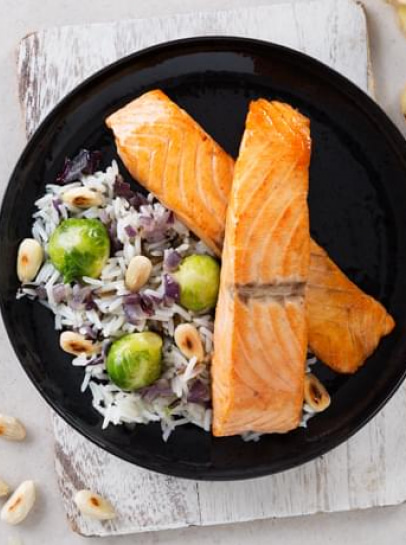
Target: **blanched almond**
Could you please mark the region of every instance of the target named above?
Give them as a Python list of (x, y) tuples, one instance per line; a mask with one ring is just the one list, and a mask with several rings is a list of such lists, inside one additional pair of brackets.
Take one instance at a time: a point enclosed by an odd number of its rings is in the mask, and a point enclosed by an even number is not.
[(150, 260), (145, 256), (139, 255), (140, 256), (135, 256), (130, 260), (125, 276), (125, 282), (126, 286), (130, 291), (135, 292), (137, 291), (146, 284), (150, 276), (152, 269), (152, 264)]
[(198, 361), (202, 361), (204, 358), (204, 351), (202, 342), (199, 333), (196, 328), (190, 324), (181, 324), (176, 327), (174, 334), (175, 342), (182, 353), (189, 359), (193, 357), (196, 357)]
[(40, 244), (34, 239), (30, 238), (26, 238), (21, 242), (18, 250), (17, 263), (17, 276), (22, 283), (31, 281), (35, 278), (41, 266), (44, 256), (43, 250)]
[(321, 412), (325, 410), (329, 407), (331, 401), (330, 396), (327, 391), (323, 384), (319, 381), (315, 375), (309, 373), (305, 375), (304, 390), (304, 399), (306, 404), (315, 412)]
[(0, 480), (0, 497), (4, 497), (8, 495), (10, 492), (10, 488), (8, 484), (6, 482), (1, 479)]
[(103, 198), (101, 194), (88, 188), (84, 187), (77, 187), (69, 190), (63, 193), (62, 198), (63, 202), (67, 204), (72, 205), (79, 208), (89, 208), (93, 206), (100, 206), (103, 202)]
[(5, 415), (0, 414), (0, 437), (1, 437), (10, 441), (21, 441), (25, 439), (26, 435), (26, 430), (23, 424), (17, 419), (13, 417)]
[(34, 504), (36, 496), (34, 481), (24, 481), (15, 491), (2, 508), (0, 516), (1, 520), (9, 524), (14, 525), (20, 524), (27, 516), (31, 510)]
[(82, 514), (89, 517), (99, 520), (109, 520), (115, 518), (116, 514), (114, 509), (110, 502), (98, 494), (88, 490), (80, 490), (75, 494), (74, 501)]
[(82, 335), (78, 333), (70, 331), (63, 331), (60, 336), (60, 347), (66, 352), (73, 355), (77, 356), (81, 354), (91, 355), (100, 351), (100, 344), (92, 342), (91, 340), (87, 339)]

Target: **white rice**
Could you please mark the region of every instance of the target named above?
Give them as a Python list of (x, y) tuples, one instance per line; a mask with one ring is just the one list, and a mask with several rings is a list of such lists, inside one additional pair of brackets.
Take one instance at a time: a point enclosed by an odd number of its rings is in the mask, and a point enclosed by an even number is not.
[[(176, 250), (182, 257), (193, 254), (212, 254), (202, 241), (196, 240), (186, 227), (175, 218), (172, 224), (167, 224), (165, 240), (148, 242), (142, 231), (141, 216), (147, 216), (158, 223), (168, 217), (169, 211), (148, 194), (148, 203), (135, 210), (123, 197), (114, 197), (113, 185), (118, 174), (116, 161), (105, 171), (82, 177), (80, 181), (63, 186), (52, 184), (46, 185), (46, 194), (35, 202), (37, 209), (33, 216), (32, 236), (43, 246), (46, 256), (48, 239), (62, 220), (71, 217), (98, 218), (117, 222), (117, 237), (124, 247), (108, 260), (98, 279), (83, 276), (81, 284), (91, 288), (94, 308), (72, 308), (72, 287), (65, 284), (66, 300), (59, 302), (55, 299), (54, 286), (63, 283), (63, 278), (47, 258), (34, 281), (26, 286), (22, 286), (17, 296), (36, 297), (39, 285), (43, 288), (41, 303), (54, 313), (56, 330), (73, 329), (85, 334), (90, 329), (99, 340), (114, 339), (131, 332), (158, 329), (164, 338), (162, 379), (171, 391), (165, 395), (150, 396), (135, 392), (122, 391), (109, 380), (104, 363), (93, 363), (90, 357), (80, 356), (73, 358), (72, 365), (84, 368), (84, 377), (81, 387), (82, 392), (90, 390), (92, 397), (92, 405), (103, 417), (103, 430), (110, 425), (132, 425), (160, 422), (164, 441), (179, 426), (192, 423), (207, 431), (211, 430), (212, 412), (206, 398), (198, 402), (190, 402), (192, 387), (199, 381), (210, 395), (210, 377), (209, 362), (213, 347), (213, 314), (199, 315), (186, 310), (178, 304), (159, 304), (154, 310), (152, 315), (138, 320), (136, 324), (128, 323), (124, 312), (123, 297), (129, 294), (124, 282), (125, 271), (132, 257), (143, 254), (152, 259), (153, 265), (151, 277), (142, 291), (144, 295), (159, 297), (163, 295), (164, 258), (169, 250)], [(199, 332), (207, 356), (205, 364), (198, 363), (196, 358), (186, 359), (176, 346), (173, 340), (175, 325), (184, 322), (193, 323)], [(104, 205), (84, 210), (61, 203), (60, 197), (68, 190), (82, 185), (99, 192), (103, 197)], [(261, 434), (251, 432), (241, 435), (244, 441), (258, 441)], [(305, 427), (312, 413), (306, 405), (301, 426)], [(129, 236), (126, 229), (130, 225), (137, 233), (133, 236)], [(58, 199), (59, 214), (55, 206), (54, 199)], [(315, 359), (308, 358), (308, 369)]]

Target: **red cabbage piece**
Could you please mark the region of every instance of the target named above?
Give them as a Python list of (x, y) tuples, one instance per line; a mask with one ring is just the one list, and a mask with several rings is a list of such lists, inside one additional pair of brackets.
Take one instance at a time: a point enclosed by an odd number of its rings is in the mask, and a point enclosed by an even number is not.
[(40, 284), (34, 288), (37, 296), (39, 300), (43, 300), (47, 299), (47, 292), (45, 287), (44, 284)]
[(124, 296), (123, 305), (124, 311), (127, 321), (135, 325), (142, 319), (152, 316), (158, 303), (158, 298), (146, 294), (138, 293), (128, 295)]
[(57, 284), (55, 284), (52, 289), (52, 292), (55, 303), (57, 304), (61, 303), (66, 300), (67, 296), (67, 292), (65, 284), (61, 283)]
[(72, 159), (66, 158), (63, 169), (58, 175), (56, 179), (56, 183), (63, 185), (79, 180), (82, 175), (89, 175), (94, 173), (99, 166), (102, 156), (101, 152), (97, 151), (91, 151), (83, 149)]
[(210, 401), (210, 391), (209, 386), (201, 381), (202, 380), (197, 379), (192, 385), (189, 389), (188, 398), (187, 397), (188, 402), (195, 403), (204, 404)]
[(150, 386), (140, 389), (139, 392), (142, 396), (145, 401), (150, 402), (159, 397), (171, 397), (175, 395), (173, 391), (170, 386), (168, 379), (158, 379), (155, 383)]
[(88, 324), (84, 326), (85, 334), (86, 338), (90, 339), (91, 340), (96, 340), (97, 338), (97, 333), (93, 328), (91, 325)]
[(126, 225), (124, 229), (128, 236), (131, 237), (135, 237), (137, 233), (137, 231), (130, 225)]
[(179, 285), (171, 275), (165, 274), (163, 275), (164, 285), (164, 290), (165, 300), (166, 304), (171, 304), (174, 302), (178, 302), (180, 297), (180, 289)]
[(175, 222), (175, 216), (173, 212), (174, 211), (169, 211), (169, 214), (167, 218), (167, 224), (169, 225), (173, 225)]
[(148, 203), (148, 201), (145, 196), (140, 193), (133, 191), (129, 183), (125, 182), (121, 175), (117, 175), (114, 182), (113, 188), (113, 192), (115, 197), (123, 197), (136, 209), (140, 208), (139, 207)]
[(30, 295), (30, 297), (38, 297), (38, 299), (42, 300), (42, 301), (46, 299), (48, 296), (46, 288), (45, 290), (45, 286), (43, 283), (39, 284), (35, 282), (25, 282), (21, 287), (26, 288), (35, 291), (35, 295)]
[(155, 228), (155, 221), (152, 215), (146, 214), (139, 216), (139, 222), (145, 232), (153, 231)]
[(175, 271), (178, 267), (182, 259), (181, 255), (175, 250), (171, 251), (170, 251), (165, 254), (164, 263), (164, 269), (169, 272), (171, 272)]
[(134, 196), (134, 192), (131, 188), (130, 184), (124, 181), (123, 177), (121, 175), (117, 175), (114, 182), (113, 188), (113, 192), (115, 197), (122, 197), (128, 199), (132, 198)]
[(72, 291), (72, 298), (70, 302), (70, 307), (74, 310), (82, 310), (80, 309), (91, 310), (97, 307), (93, 299), (92, 287), (91, 289), (88, 285), (83, 287), (78, 284), (74, 284)]
[(47, 291), (43, 283), (40, 284), (27, 282), (28, 283), (24, 283), (22, 287), (25, 288), (35, 291), (35, 295), (31, 297), (36, 297), (40, 300), (46, 300), (47, 298)]
[(168, 209), (160, 216), (158, 218), (154, 216), (148, 208), (141, 207), (139, 218), (139, 222), (142, 227), (142, 236), (149, 242), (159, 242), (165, 239), (168, 231), (171, 225), (173, 214)]

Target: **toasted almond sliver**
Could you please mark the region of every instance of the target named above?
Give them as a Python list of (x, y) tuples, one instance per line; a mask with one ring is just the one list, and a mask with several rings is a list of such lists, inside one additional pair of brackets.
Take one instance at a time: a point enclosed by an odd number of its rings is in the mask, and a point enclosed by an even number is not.
[(306, 404), (315, 412), (321, 412), (325, 410), (329, 407), (331, 401), (330, 396), (327, 391), (323, 384), (319, 381), (317, 377), (311, 373), (305, 374), (304, 391), (304, 399)]
[(10, 494), (10, 488), (9, 486), (6, 482), (1, 479), (0, 480), (0, 497), (4, 497)]
[(35, 485), (33, 481), (24, 481), (15, 491), (2, 508), (0, 515), (2, 521), (12, 525), (20, 524), (27, 516), (31, 510), (34, 504), (36, 496)]
[(99, 206), (103, 204), (103, 198), (101, 194), (96, 191), (93, 191), (88, 188), (84, 187), (77, 187), (69, 190), (63, 193), (62, 198), (63, 202), (67, 204), (72, 205), (79, 208), (89, 208), (93, 206)]
[(98, 494), (88, 490), (79, 490), (74, 497), (74, 501), (81, 513), (86, 516), (99, 520), (109, 520), (115, 518), (116, 514), (114, 509), (110, 502)]
[(41, 266), (44, 256), (43, 250), (40, 244), (35, 239), (29, 238), (25, 238), (20, 244), (17, 257), (17, 276), (21, 282), (28, 282), (33, 280), (36, 276)]
[(60, 336), (60, 347), (66, 352), (73, 355), (79, 355), (83, 354), (90, 355), (96, 353), (100, 351), (100, 344), (87, 339), (82, 335), (78, 333), (70, 331), (63, 331)]
[(146, 284), (151, 274), (152, 268), (152, 263), (147, 257), (142, 255), (138, 255), (133, 257), (130, 262), (126, 271), (125, 278), (125, 282), (126, 286), (130, 291), (135, 292), (137, 291)]
[(202, 341), (196, 327), (190, 324), (181, 324), (176, 327), (174, 334), (175, 342), (182, 353), (188, 358), (196, 357), (198, 362), (204, 360), (204, 351)]
[(25, 439), (26, 435), (26, 430), (23, 424), (17, 419), (13, 417), (5, 415), (0, 414), (0, 437), (1, 437), (10, 441), (21, 441)]

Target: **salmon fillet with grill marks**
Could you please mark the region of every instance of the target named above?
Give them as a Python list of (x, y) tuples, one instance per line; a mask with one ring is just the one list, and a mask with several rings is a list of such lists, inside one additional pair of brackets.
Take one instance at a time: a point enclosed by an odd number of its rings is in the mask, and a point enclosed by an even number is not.
[(159, 198), (162, 203), (170, 209), (176, 211), (177, 216), (219, 256), (223, 243), (225, 218), (229, 192), (233, 175), (234, 162), (216, 142), (183, 110), (170, 100), (162, 91), (155, 90), (144, 94), (107, 118), (106, 125), (114, 131), (118, 153), (133, 177)]
[(240, 434), (247, 431), (269, 433), (290, 431), (298, 426), (302, 415), (305, 363), (308, 340), (304, 302), (304, 286), (308, 277), (310, 250), (310, 241), (307, 199), (310, 152), (309, 120), (288, 105), (261, 99), (251, 103), (235, 171), (227, 215), (219, 300), (216, 312), (212, 369), (213, 389), (213, 433), (217, 436)]
[[(220, 257), (224, 234), (227, 203), (233, 180), (233, 161), (191, 117), (174, 103), (162, 91), (154, 90), (141, 96), (107, 118), (106, 123), (113, 130), (119, 155), (134, 178), (177, 214), (179, 218)], [(310, 347), (322, 361), (338, 372), (354, 372), (376, 348), (381, 338), (393, 329), (395, 323), (383, 306), (354, 285), (334, 264), (327, 255), (315, 242), (311, 241), (311, 264), (306, 295)], [(261, 168), (256, 157), (251, 157), (251, 169)], [(273, 252), (262, 259), (272, 266)]]
[(309, 279), (306, 289), (307, 317), (310, 347), (316, 356), (328, 363), (332, 369), (342, 373), (354, 373), (375, 350), (382, 336), (387, 335), (393, 330), (395, 323), (393, 319), (381, 304), (363, 292), (343, 274), (340, 270), (332, 261), (324, 250), (313, 241), (311, 245), (311, 261)]

